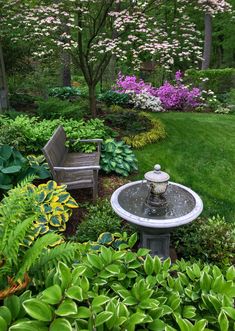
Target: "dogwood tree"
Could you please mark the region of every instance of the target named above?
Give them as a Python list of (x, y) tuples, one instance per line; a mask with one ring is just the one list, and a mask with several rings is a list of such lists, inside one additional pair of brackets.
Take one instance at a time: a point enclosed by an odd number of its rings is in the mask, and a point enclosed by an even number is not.
[[(13, 42), (22, 39), (38, 45), (37, 50), (34, 55), (40, 57), (49, 56), (60, 49), (70, 54), (74, 64), (79, 67), (83, 74), (89, 89), (90, 108), (93, 116), (96, 116), (96, 106), (95, 89), (113, 54), (120, 61), (130, 60), (134, 68), (138, 68), (144, 56), (157, 56), (160, 63), (166, 66), (172, 61), (171, 54), (175, 44), (167, 41), (167, 34), (157, 23), (155, 19), (150, 13), (150, 8), (158, 4), (159, 0), (135, 0), (124, 1), (116, 0), (73, 0), (41, 1), (39, 6), (33, 1), (10, 0), (6, 2), (1, 0), (3, 13), (2, 25), (12, 36)], [(119, 10), (116, 12), (117, 4), (119, 4)]]

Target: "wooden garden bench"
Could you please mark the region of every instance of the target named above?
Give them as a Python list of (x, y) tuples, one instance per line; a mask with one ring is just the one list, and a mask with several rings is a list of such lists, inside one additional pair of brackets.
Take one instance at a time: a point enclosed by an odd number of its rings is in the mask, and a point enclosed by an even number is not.
[(93, 188), (93, 200), (95, 201), (97, 197), (98, 191), (98, 172), (100, 168), (99, 162), (100, 158), (100, 154), (101, 146), (102, 139), (81, 139), (80, 142), (89, 143), (96, 143), (97, 147), (96, 151), (92, 153), (69, 153), (68, 149), (65, 145), (66, 141), (66, 134), (62, 126), (59, 126), (54, 133), (42, 150), (50, 168), (53, 178), (59, 185), (65, 184), (68, 190), (76, 189), (81, 188)]

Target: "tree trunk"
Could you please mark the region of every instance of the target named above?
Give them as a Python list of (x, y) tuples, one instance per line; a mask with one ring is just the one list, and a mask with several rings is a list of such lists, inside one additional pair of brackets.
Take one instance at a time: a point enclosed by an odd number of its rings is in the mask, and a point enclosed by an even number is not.
[(4, 64), (3, 53), (1, 45), (0, 46), (0, 113), (6, 109), (7, 109), (9, 105), (8, 102), (8, 92), (6, 80), (5, 66)]
[(61, 58), (62, 65), (61, 72), (62, 82), (62, 86), (71, 86), (71, 61), (70, 54), (65, 51), (62, 51)]
[(201, 69), (208, 69), (210, 64), (211, 51), (212, 41), (212, 18), (211, 14), (206, 13), (204, 18), (205, 32), (204, 41), (204, 45), (203, 58), (202, 65)]
[(97, 116), (96, 99), (95, 89), (95, 85), (89, 85), (89, 105), (90, 111), (92, 115), (92, 117), (96, 118), (95, 117)]

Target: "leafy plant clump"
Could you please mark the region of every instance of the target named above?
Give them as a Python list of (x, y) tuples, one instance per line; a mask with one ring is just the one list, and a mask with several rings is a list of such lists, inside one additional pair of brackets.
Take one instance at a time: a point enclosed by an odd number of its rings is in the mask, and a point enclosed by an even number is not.
[(208, 263), (214, 263), (218, 265), (230, 264), (235, 263), (235, 232), (234, 225), (225, 221), (224, 218), (217, 216), (209, 219), (199, 219), (191, 224), (177, 229), (173, 234), (172, 239), (179, 255), (187, 259), (192, 258), (201, 260)]
[(44, 162), (44, 158), (42, 157), (37, 158), (33, 156), (26, 158), (18, 151), (12, 147), (7, 145), (0, 145), (0, 190), (9, 190), (20, 181), (24, 179), (25, 177), (30, 176), (35, 176), (39, 178), (44, 179), (50, 177), (50, 173), (47, 166)]
[(79, 246), (83, 253), (80, 258), (79, 264), (71, 268), (64, 263), (60, 262), (55, 270), (51, 270), (45, 282), (45, 289), (35, 295), (28, 290), (19, 297), (13, 296), (4, 301), (4, 312), (1, 316), (0, 323), (11, 331), (18, 330), (33, 330), (36, 326), (42, 330), (70, 330), (74, 329), (85, 330), (113, 330), (117, 331), (126, 330), (130, 331), (141, 330), (159, 330), (174, 331), (179, 330), (192, 331), (220, 330), (228, 331), (233, 329), (235, 314), (233, 303), (235, 288), (235, 270), (232, 265), (224, 274), (217, 266), (204, 266), (197, 263), (191, 264), (182, 260), (171, 266), (170, 258), (162, 262), (156, 255), (153, 259), (148, 253), (147, 249), (141, 248), (135, 253), (130, 251), (127, 247), (133, 247), (136, 241), (136, 235), (132, 235), (127, 244), (119, 247), (119, 251), (103, 246), (98, 250), (93, 250), (88, 246)]
[[(26, 181), (20, 185), (9, 191), (0, 204), (0, 289), (0, 300), (28, 286), (31, 280), (35, 284), (42, 284), (42, 279), (45, 279), (45, 275), (61, 260), (72, 263), (75, 259), (75, 254), (77, 250), (77, 246), (72, 243), (62, 243), (62, 238), (59, 234), (52, 231), (40, 236), (38, 230), (34, 231), (41, 214), (47, 217), (50, 215), (45, 208), (45, 203), (41, 203), (37, 201), (41, 195), (40, 191), (35, 193), (36, 188)], [(56, 212), (56, 205), (53, 210)], [(0, 317), (0, 326), (2, 326), (1, 321)]]
[(107, 104), (108, 106), (115, 105), (125, 106), (129, 104), (130, 102), (130, 96), (126, 93), (120, 93), (110, 90), (108, 91), (107, 91), (98, 96), (98, 100), (103, 102)]
[(113, 233), (121, 231), (122, 227), (121, 219), (115, 214), (111, 207), (110, 203), (107, 199), (105, 200), (100, 200), (97, 204), (93, 205), (86, 205), (87, 213), (83, 221), (79, 224), (75, 239), (80, 242), (94, 241), (98, 238), (100, 234), (105, 232), (109, 232)]
[(50, 138), (57, 127), (61, 124), (64, 128), (68, 139), (68, 144), (72, 151), (82, 150), (83, 151), (92, 151), (95, 147), (88, 144), (84, 145), (80, 145), (79, 139), (94, 138), (99, 138), (106, 139), (113, 135), (113, 133), (111, 129), (105, 126), (103, 121), (98, 119), (92, 119), (88, 121), (82, 120), (64, 119), (44, 120), (40, 121), (37, 117), (19, 116), (14, 119), (10, 119), (4, 116), (0, 116), (0, 144), (13, 144), (19, 151), (31, 153), (40, 151)]
[(120, 107), (118, 110), (113, 111), (104, 117), (105, 121), (108, 125), (109, 126), (118, 131), (121, 135), (121, 136), (139, 134), (139, 133), (148, 131), (152, 128), (152, 124), (151, 120), (143, 113), (140, 113), (134, 110), (130, 109), (125, 109)]
[(37, 108), (35, 110), (36, 114), (40, 116), (40, 118), (45, 119), (57, 119), (60, 117), (67, 119), (72, 118), (76, 120), (80, 120), (81, 119), (87, 114), (88, 110), (88, 105), (83, 102), (85, 101), (80, 100), (76, 103), (72, 103), (67, 100), (60, 100), (54, 97), (55, 98), (50, 98), (46, 100), (40, 100), (36, 102), (36, 104)]
[(49, 96), (58, 98), (62, 100), (66, 100), (79, 97), (81, 94), (81, 92), (79, 88), (77, 87), (71, 87), (67, 86), (65, 87), (56, 87), (49, 89)]
[(148, 114), (144, 113), (140, 113), (140, 115), (141, 115), (148, 119), (151, 123), (152, 128), (151, 129), (146, 131), (147, 132), (142, 132), (138, 134), (125, 136), (122, 138), (124, 142), (134, 148), (141, 148), (148, 144), (155, 142), (166, 137), (166, 133), (165, 128), (161, 121), (158, 119), (154, 119)]
[(133, 152), (131, 151), (130, 146), (126, 145), (123, 141), (116, 141), (113, 139), (108, 139), (102, 144), (101, 157), (101, 169), (107, 173), (115, 172), (120, 175), (124, 176), (128, 176), (132, 172), (138, 170), (137, 164), (137, 160)]

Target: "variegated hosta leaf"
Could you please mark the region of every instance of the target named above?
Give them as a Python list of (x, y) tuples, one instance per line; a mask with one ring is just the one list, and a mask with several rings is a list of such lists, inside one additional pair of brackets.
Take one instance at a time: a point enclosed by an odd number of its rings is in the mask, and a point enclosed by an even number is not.
[(113, 234), (109, 232), (104, 232), (106, 233), (102, 233), (98, 238), (97, 243), (101, 244), (105, 244), (108, 245), (112, 243), (114, 239), (114, 238)]
[(37, 197), (36, 195), (36, 200), (38, 203), (42, 203), (46, 198), (47, 194), (47, 192), (42, 190), (43, 191), (38, 192)]
[(49, 230), (49, 226), (45, 225), (40, 225), (42, 224), (39, 225), (40, 229), (40, 235), (46, 234)]
[(73, 198), (71, 198), (66, 202), (66, 206), (72, 208), (78, 208), (78, 204), (76, 202)]
[(52, 217), (51, 215), (50, 221), (51, 222), (49, 222), (51, 226), (56, 227), (60, 227), (63, 221), (61, 216), (59, 215), (53, 215)]
[(58, 196), (59, 200), (57, 200), (61, 203), (66, 203), (71, 197), (69, 193), (67, 192), (61, 192), (61, 194), (60, 192)]
[(44, 204), (40, 206), (40, 209), (42, 213), (47, 213), (45, 214), (50, 213), (53, 211), (52, 207), (48, 204)]
[(46, 185), (48, 190), (55, 190), (57, 187), (57, 183), (56, 182), (51, 180), (52, 181), (48, 181)]

